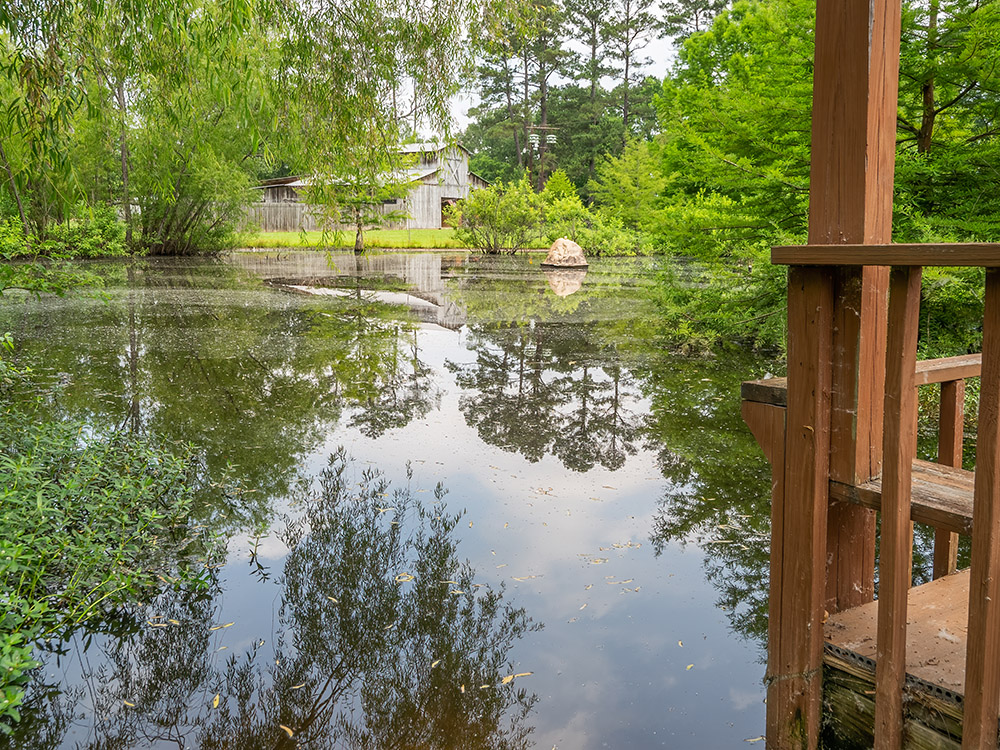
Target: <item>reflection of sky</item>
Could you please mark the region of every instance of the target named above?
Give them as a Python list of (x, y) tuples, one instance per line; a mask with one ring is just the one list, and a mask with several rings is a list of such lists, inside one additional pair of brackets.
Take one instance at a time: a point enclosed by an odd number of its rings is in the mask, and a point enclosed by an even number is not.
[[(427, 324), (418, 333), (420, 359), (432, 370), (432, 383), (442, 391), (441, 401), (425, 416), (373, 439), (350, 427), (346, 417), (306, 459), (306, 474), (316, 474), (326, 465), (328, 455), (342, 444), (356, 460), (355, 473), (374, 464), (397, 485), (405, 480), (405, 463), (412, 462), (417, 497), (431, 502), (438, 481), (449, 491), (445, 499), (450, 511), (467, 510), (457, 529), (460, 556), (470, 558), (479, 581), (506, 585), (508, 599), (545, 627), (514, 645), (515, 670), (535, 673), (522, 684), (541, 698), (528, 720), (537, 748), (731, 747), (762, 734), (764, 713), (758, 645), (733, 636), (726, 613), (717, 608), (718, 591), (705, 578), (703, 549), (671, 542), (657, 558), (649, 540), (655, 513), (667, 487), (653, 452), (641, 449), (616, 472), (597, 466), (585, 473), (570, 471), (552, 454), (533, 464), (519, 454), (485, 444), (460, 410), (461, 391), (445, 360), (461, 365), (475, 363), (476, 353), (466, 348), (474, 337)], [(218, 667), (263, 639), (266, 657), (277, 636), (281, 566), (287, 550), (273, 531), (257, 542), (258, 561), (269, 568), (270, 580), (258, 581), (247, 563), (254, 538), (237, 534), (229, 542), (229, 564), (221, 573), (225, 592), (216, 600), (217, 621), (236, 624), (211, 635)], [(76, 683), (83, 664), (93, 657), (74, 651), (69, 658), (47, 664), (49, 672), (66, 671), (65, 683)], [(649, 402), (636, 400), (633, 388), (626, 388), (625, 408), (638, 415), (649, 411)], [(90, 721), (66, 735), (68, 744), (87, 735)], [(170, 348), (162, 338), (149, 346)], [(596, 368), (591, 376), (604, 380)]]
[[(360, 465), (371, 460), (396, 481), (402, 481), (406, 460), (412, 461), (415, 487), (431, 490), (439, 480), (449, 491), (445, 499), (450, 510), (468, 510), (457, 530), (462, 540), (459, 552), (470, 559), (480, 579), (506, 583), (512, 601), (545, 627), (514, 647), (519, 669), (535, 672), (530, 685), (542, 698), (531, 718), (539, 748), (727, 746), (763, 732), (762, 671), (755, 646), (733, 638), (725, 614), (716, 607), (717, 592), (704, 578), (702, 550), (671, 545), (656, 559), (648, 539), (664, 483), (651, 452), (641, 451), (615, 473), (598, 466), (584, 474), (569, 471), (551, 454), (536, 463), (484, 444), (467, 424), (459, 408), (460, 391), (443, 361), (471, 362), (473, 352), (457, 350), (458, 334), (431, 326), (419, 332), (421, 356), (433, 370), (444, 393), (438, 411), (371, 441), (354, 430), (339, 429), (313, 458), (318, 471), (329, 452), (344, 444)], [(649, 405), (632, 403), (630, 408), (643, 412)], [(519, 582), (514, 577), (539, 576)]]

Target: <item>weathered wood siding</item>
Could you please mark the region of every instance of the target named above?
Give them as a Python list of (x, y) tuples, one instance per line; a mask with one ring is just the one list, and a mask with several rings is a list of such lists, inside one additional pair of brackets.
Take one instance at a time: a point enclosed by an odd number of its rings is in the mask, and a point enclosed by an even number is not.
[[(429, 151), (418, 154), (416, 168), (425, 173), (429, 170), (435, 170), (420, 179), (403, 202), (382, 206), (382, 213), (405, 212), (410, 218), (385, 224), (386, 229), (426, 229), (442, 227), (442, 207), (448, 203), (465, 198), (469, 195), (470, 190), (485, 186), (485, 181), (469, 172), (469, 154), (458, 146), (449, 146), (436, 151)], [(248, 220), (263, 232), (282, 231), (316, 231), (324, 228), (314, 209), (297, 201), (298, 192), (287, 186), (265, 189), (262, 202), (253, 205), (249, 212)], [(341, 226), (345, 231), (353, 227)], [(339, 228), (327, 225), (327, 229)]]

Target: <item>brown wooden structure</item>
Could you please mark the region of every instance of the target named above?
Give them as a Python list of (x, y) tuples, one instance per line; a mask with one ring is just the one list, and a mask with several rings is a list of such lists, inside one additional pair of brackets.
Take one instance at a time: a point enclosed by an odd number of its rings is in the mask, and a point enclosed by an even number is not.
[[(891, 232), (901, 0), (817, 0), (808, 246), (774, 248), (771, 261), (788, 265), (788, 379), (744, 384), (742, 414), (772, 464), (773, 490), (768, 662), (767, 746), (771, 748), (817, 748), (826, 707), (834, 711), (845, 690), (854, 691), (848, 712), (862, 718), (870, 707), (869, 726), (853, 730), (863, 746), (867, 735), (877, 748), (940, 747), (989, 748), (997, 747), (1000, 669), (1000, 244), (893, 245)], [(921, 270), (926, 265), (987, 267), (983, 355), (926, 362), (916, 362)], [(941, 382), (941, 428), (938, 464), (916, 462), (917, 386)], [(964, 379), (982, 376), (975, 475), (961, 470)], [(912, 588), (912, 522), (928, 523), (935, 528), (935, 582)], [(972, 535), (971, 571), (954, 576), (958, 534)], [(876, 513), (880, 514), (878, 598), (875, 602)], [(937, 629), (924, 627), (937, 611), (951, 617)]]

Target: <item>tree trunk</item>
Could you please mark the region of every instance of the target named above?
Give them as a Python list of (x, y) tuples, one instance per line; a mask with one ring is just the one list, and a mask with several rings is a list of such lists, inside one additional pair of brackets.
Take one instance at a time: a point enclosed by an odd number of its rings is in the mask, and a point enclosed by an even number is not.
[(928, 73), (921, 87), (923, 109), (920, 129), (917, 136), (918, 153), (927, 153), (931, 149), (934, 126), (937, 112), (935, 106), (936, 53), (938, 44), (937, 27), (939, 12), (939, 0), (930, 0), (927, 33), (927, 49)]
[(17, 205), (22, 225), (22, 231), (26, 240), (30, 240), (30, 233), (20, 195), (13, 174), (12, 170), (1, 141), (0, 142), (0, 158), (2, 158), (5, 170), (8, 176), (11, 190)]
[(127, 132), (127, 116), (123, 82), (120, 79), (117, 83), (116, 94), (121, 115), (120, 148), (120, 155), (122, 179), (122, 198), (123, 220), (125, 224), (126, 244), (131, 250), (133, 240), (132, 233), (131, 199), (129, 187), (129, 178)]

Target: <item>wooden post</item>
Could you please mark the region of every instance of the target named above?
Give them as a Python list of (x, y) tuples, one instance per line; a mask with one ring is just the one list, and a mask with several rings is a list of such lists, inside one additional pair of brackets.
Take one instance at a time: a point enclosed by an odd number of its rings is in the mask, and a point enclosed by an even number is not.
[(885, 400), (885, 426), (883, 455), (881, 544), (877, 639), (875, 717), (875, 747), (880, 750), (897, 750), (902, 747), (903, 714), (902, 699), (905, 675), (907, 597), (911, 582), (912, 539), (910, 518), (912, 465), (916, 448), (915, 418), (916, 404), (915, 370), (919, 314), (921, 267), (893, 267), (890, 281), (889, 330)]
[[(767, 743), (769, 748), (817, 748), (822, 707), (822, 627), (824, 604), (833, 611), (870, 600), (873, 594), (875, 519), (871, 511), (844, 505), (829, 507), (829, 478), (854, 484), (879, 474), (885, 350), (887, 270), (792, 267), (788, 271), (788, 404), (786, 424), (784, 496), (773, 498), (768, 663)], [(899, 46), (900, 0), (817, 0), (809, 224), (809, 244), (886, 243), (891, 237)]]
[[(900, 12), (900, 0), (817, 0), (809, 228), (809, 244), (884, 243), (891, 241), (892, 191), (894, 172)], [(830, 463), (831, 478), (848, 483), (862, 482), (879, 475), (881, 462), (883, 386), (885, 371), (887, 268), (838, 269), (834, 318), (835, 367), (832, 388), (832, 441)], [(833, 612), (872, 600), (874, 590), (875, 513), (847, 504), (833, 504), (829, 510), (826, 608)]]
[[(938, 454), (938, 463), (950, 466), (961, 468), (963, 459), (964, 406), (965, 384), (964, 380), (945, 381), (941, 385)], [(936, 579), (955, 572), (957, 568), (958, 534), (943, 529), (935, 529), (933, 561), (933, 577)]]
[(788, 384), (784, 458), (785, 467), (783, 496), (773, 498), (769, 615), (767, 743), (772, 748), (801, 748), (817, 746), (820, 725), (822, 694), (823, 603), (826, 562), (826, 526), (829, 489), (830, 393), (832, 346), (833, 277), (829, 269), (793, 266), (789, 270), (788, 295)]
[(1000, 705), (1000, 547), (1000, 412), (1000, 269), (988, 268), (986, 274), (983, 353), (976, 459), (972, 538), (972, 553), (969, 590), (969, 614), (962, 747), (967, 750), (996, 748)]

